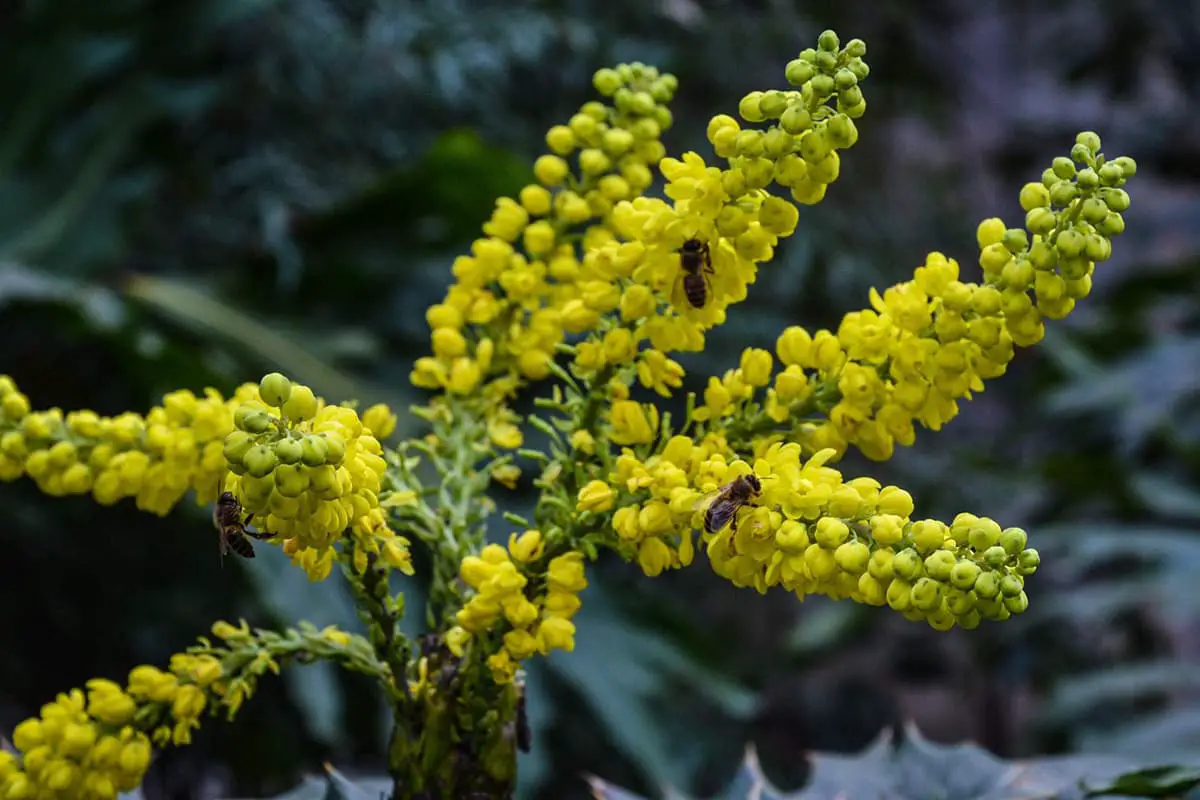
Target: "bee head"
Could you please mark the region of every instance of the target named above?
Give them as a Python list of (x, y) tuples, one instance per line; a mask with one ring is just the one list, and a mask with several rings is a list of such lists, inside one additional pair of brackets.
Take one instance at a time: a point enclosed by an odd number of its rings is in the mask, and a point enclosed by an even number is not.
[(694, 237), (684, 241), (681, 247), (681, 251), (686, 253), (693, 254), (702, 252), (706, 245), (700, 240)]
[(219, 498), (219, 502), (227, 504), (231, 503), (236, 502), (236, 498), (234, 496), (232, 492), (225, 491), (221, 493)]
[(745, 476), (745, 479), (755, 493), (761, 492), (762, 488), (760, 479), (754, 474), (752, 473)]

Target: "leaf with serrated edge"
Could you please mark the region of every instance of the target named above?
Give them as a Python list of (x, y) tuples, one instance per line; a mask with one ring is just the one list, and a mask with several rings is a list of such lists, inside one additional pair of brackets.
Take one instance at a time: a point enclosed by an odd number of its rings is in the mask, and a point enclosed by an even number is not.
[[(797, 793), (784, 795), (772, 786), (762, 771), (753, 747), (747, 749), (746, 757), (729, 788), (718, 796), (726, 800), (951, 800), (1085, 800), (1083, 785), (1114, 781), (1134, 767), (1127, 758), (1093, 755), (1054, 757), (1011, 762), (1000, 759), (974, 744), (941, 745), (925, 739), (911, 722), (905, 724), (901, 738), (891, 729), (884, 729), (871, 745), (855, 755), (820, 753), (806, 754), (811, 767), (808, 784)], [(588, 779), (596, 800), (646, 800), (592, 776)], [(1178, 781), (1179, 787), (1190, 788), (1183, 782), (1194, 775), (1200, 786), (1200, 770), (1189, 772), (1181, 768), (1163, 768), (1162, 781)]]
[(1141, 797), (1168, 797), (1179, 796), (1200, 786), (1200, 767), (1167, 766), (1144, 769), (1119, 776), (1106, 786), (1088, 789), (1086, 797), (1096, 797), (1118, 795)]

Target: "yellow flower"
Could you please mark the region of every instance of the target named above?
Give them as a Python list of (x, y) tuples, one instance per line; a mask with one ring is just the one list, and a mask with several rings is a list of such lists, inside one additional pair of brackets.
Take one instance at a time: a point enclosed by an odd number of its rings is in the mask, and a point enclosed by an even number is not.
[(632, 400), (624, 400), (613, 403), (610, 418), (612, 429), (611, 440), (618, 445), (646, 444), (653, 440), (658, 424), (658, 410), (652, 406), (645, 406)]
[(602, 480), (592, 480), (579, 490), (578, 496), (577, 509), (581, 511), (603, 512), (612, 509), (616, 496), (616, 491)]

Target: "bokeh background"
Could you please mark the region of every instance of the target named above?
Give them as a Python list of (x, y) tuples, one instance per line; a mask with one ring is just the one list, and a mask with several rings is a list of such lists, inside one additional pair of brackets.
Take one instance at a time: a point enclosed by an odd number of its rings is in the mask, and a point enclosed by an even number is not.
[[(1200, 751), (1200, 271), (1200, 4), (1184, 0), (785, 2), (781, 0), (107, 0), (99, 2), (0, 1), (0, 373), (11, 373), (36, 406), (145, 411), (170, 389), (231, 388), (277, 368), (330, 397), (412, 403), (407, 370), (427, 344), (423, 309), (443, 294), (452, 257), (467, 248), (497, 197), (525, 184), (545, 130), (591, 98), (591, 72), (618, 61), (643, 60), (680, 77), (668, 151), (707, 151), (703, 125), (749, 90), (781, 86), (783, 65), (827, 27), (868, 42), (870, 108), (825, 203), (802, 212), (801, 226), (702, 355), (687, 359), (690, 390), (790, 324), (821, 327), (866, 304), (867, 289), (906, 279), (934, 248), (975, 269), (974, 225), (995, 214), (1018, 224), (1017, 192), (1088, 128), (1101, 133), (1107, 152), (1138, 159), (1126, 233), (1097, 272), (1094, 294), (944, 429), (879, 466), (850, 454), (843, 467), (909, 488), (921, 514), (948, 518), (965, 509), (1027, 528), (1043, 557), (1026, 616), (971, 632), (936, 633), (884, 610), (736, 590), (698, 565), (651, 581), (624, 563), (600, 563), (581, 612), (578, 651), (534, 664), (529, 681), (536, 748), (520, 765), (525, 798), (585, 798), (584, 771), (647, 793), (667, 782), (699, 793), (720, 789), (751, 740), (780, 785), (803, 780), (803, 750), (855, 751), (891, 722), (912, 718), (935, 741), (976, 740), (1006, 758), (1085, 750), (1186, 759)], [(0, 487), (0, 730), (7, 730), (58, 692), (95, 676), (119, 678), (135, 663), (161, 663), (220, 618), (359, 626), (337, 578), (315, 586), (264, 547), (255, 563), (220, 566), (205, 510), (186, 503), (165, 519), (77, 499), (48, 499), (26, 480)], [(349, 772), (379, 770), (386, 719), (370, 685), (315, 665), (268, 683), (233, 724), (209, 723), (192, 747), (164, 754), (147, 780), (146, 797), (192, 799), (279, 793), (328, 760)], [(516, 509), (532, 501), (528, 490), (503, 498)], [(408, 586), (416, 610), (423, 587)]]

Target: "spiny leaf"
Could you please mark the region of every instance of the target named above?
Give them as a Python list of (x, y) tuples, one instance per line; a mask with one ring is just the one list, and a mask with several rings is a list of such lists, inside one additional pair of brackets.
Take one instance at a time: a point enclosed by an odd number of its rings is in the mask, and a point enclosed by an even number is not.
[(324, 764), (324, 776), (309, 776), (298, 786), (269, 800), (386, 800), (391, 794), (393, 783), (391, 779), (386, 777), (371, 777), (352, 779), (342, 774), (331, 765)]
[[(1086, 790), (1085, 784), (1119, 786), (1126, 796), (1165, 796), (1169, 787), (1180, 791), (1200, 785), (1200, 770), (1162, 768), (1129, 774), (1136, 767), (1127, 758), (1085, 755), (1006, 761), (973, 744), (942, 745), (926, 740), (911, 722), (899, 733), (886, 728), (865, 750), (853, 755), (814, 753), (806, 755), (811, 770), (807, 784), (797, 793), (785, 794), (770, 784), (751, 747), (731, 785), (718, 796), (730, 800), (908, 800), (1083, 800), (1100, 790)], [(643, 800), (637, 796), (596, 778), (587, 779), (597, 800)], [(1144, 786), (1142, 795), (1126, 791)], [(1153, 789), (1161, 794), (1145, 794)]]
[(1086, 797), (1112, 796), (1117, 795), (1135, 797), (1166, 797), (1179, 796), (1200, 786), (1200, 767), (1164, 766), (1144, 769), (1122, 775), (1104, 787), (1088, 789)]

